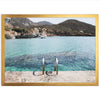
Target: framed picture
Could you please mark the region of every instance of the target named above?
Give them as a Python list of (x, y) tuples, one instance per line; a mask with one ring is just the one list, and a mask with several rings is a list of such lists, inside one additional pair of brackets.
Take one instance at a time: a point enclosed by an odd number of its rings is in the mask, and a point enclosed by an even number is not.
[(98, 84), (98, 51), (99, 53), (98, 46), (98, 15), (96, 14), (62, 14), (36, 15), (35, 14), (31, 15), (16, 15), (4, 14), (6, 15), (2, 15), (2, 85), (5, 86), (31, 86), (35, 85), (40, 86), (97, 86)]

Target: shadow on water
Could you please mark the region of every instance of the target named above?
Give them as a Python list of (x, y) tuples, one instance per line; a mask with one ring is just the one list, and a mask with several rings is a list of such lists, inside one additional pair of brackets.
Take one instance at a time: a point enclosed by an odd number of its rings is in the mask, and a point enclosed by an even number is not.
[(6, 71), (13, 71), (11, 70), (15, 68), (15, 69), (17, 72), (20, 68), (20, 71), (42, 71), (42, 59), (44, 56), (45, 60), (45, 71), (54, 71), (54, 64), (55, 58), (58, 58), (59, 62), (59, 71), (65, 71), (69, 70), (67, 71), (83, 70), (95, 70), (95, 57), (92, 55), (90, 55), (86, 53), (82, 53), (70, 52), (72, 53), (68, 52), (63, 52), (59, 53), (53, 53), (47, 54), (31, 55), (24, 55), (11, 58), (6, 58), (5, 61), (5, 67)]

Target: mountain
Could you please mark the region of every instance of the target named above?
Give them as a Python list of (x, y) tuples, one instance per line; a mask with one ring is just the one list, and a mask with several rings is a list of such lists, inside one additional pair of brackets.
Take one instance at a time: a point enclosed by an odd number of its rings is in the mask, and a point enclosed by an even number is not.
[(37, 24), (36, 24), (27, 18), (12, 18), (10, 19), (5, 19), (5, 21), (7, 22), (6, 20), (10, 20), (9, 21), (8, 23), (14, 26), (15, 27), (24, 28), (28, 28), (33, 26), (37, 26)]
[(5, 18), (5, 23), (8, 23), (14, 26), (15, 27), (26, 28), (27, 27), (28, 28), (34, 26), (48, 25), (52, 25), (53, 24), (47, 21), (41, 21), (36, 23), (27, 18), (9, 18), (11, 19)]
[[(13, 37), (14, 39), (16, 34), (16, 37), (20, 38), (24, 37), (22, 38), (26, 37), (24, 38), (30, 38), (31, 36), (34, 37), (33, 34), (37, 29), (37, 32), (38, 30), (41, 34), (45, 28), (47, 35), (48, 36), (95, 36), (95, 26), (90, 24), (86, 23), (76, 20), (73, 19), (67, 20), (61, 23), (57, 24), (53, 24), (49, 22), (45, 21), (43, 21), (36, 23), (31, 21), (30, 19), (26, 18), (5, 18), (5, 33), (7, 37), (7, 38), (11, 38)], [(40, 35), (36, 35), (35, 37), (39, 36)], [(34, 30), (35, 28), (36, 30)]]
[(53, 24), (47, 21), (41, 21), (35, 24), (42, 25), (51, 25)]
[(56, 25), (44, 26), (48, 29), (48, 33), (52, 33), (56, 35), (65, 36), (95, 36), (95, 26), (90, 24), (85, 23), (77, 20), (69, 19), (71, 20), (67, 20), (63, 22)]
[(61, 23), (58, 25), (69, 28), (74, 31), (80, 31), (83, 32), (81, 31), (85, 32), (93, 34), (92, 33), (94, 34), (95, 32), (95, 26), (90, 24), (89, 24), (79, 21), (71, 19), (72, 20), (68, 20)]

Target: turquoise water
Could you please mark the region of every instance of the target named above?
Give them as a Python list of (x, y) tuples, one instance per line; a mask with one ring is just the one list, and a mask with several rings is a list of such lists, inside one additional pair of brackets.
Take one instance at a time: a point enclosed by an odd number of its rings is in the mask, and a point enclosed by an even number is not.
[(54, 61), (55, 57), (59, 58), (59, 70), (63, 71), (70, 70), (95, 70), (95, 37), (78, 37), (70, 36), (60, 37), (57, 36), (53, 37), (48, 37), (45, 39), (36, 38), (28, 39), (15, 39), (5, 40), (5, 70), (8, 71), (41, 71), (42, 69), (42, 57), (46, 57), (45, 70), (54, 70)]

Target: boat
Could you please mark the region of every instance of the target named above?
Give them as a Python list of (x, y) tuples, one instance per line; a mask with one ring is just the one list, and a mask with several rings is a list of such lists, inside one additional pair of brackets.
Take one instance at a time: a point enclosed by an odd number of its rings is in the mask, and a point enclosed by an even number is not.
[(41, 36), (41, 39), (47, 38), (45, 36)]
[(48, 36), (46, 34), (42, 33), (43, 34), (39, 37), (42, 39), (46, 38)]

